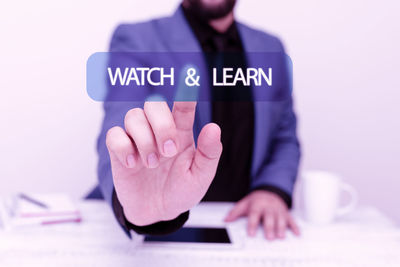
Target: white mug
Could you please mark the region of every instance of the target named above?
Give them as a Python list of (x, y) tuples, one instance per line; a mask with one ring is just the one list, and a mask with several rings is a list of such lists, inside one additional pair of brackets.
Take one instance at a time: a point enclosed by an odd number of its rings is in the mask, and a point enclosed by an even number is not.
[[(348, 184), (344, 183), (338, 175), (323, 171), (307, 171), (302, 174), (303, 195), (305, 216), (306, 220), (312, 223), (321, 224), (325, 224), (331, 222), (336, 217), (345, 215), (353, 211), (357, 204), (358, 200), (358, 195), (355, 189)], [(343, 192), (350, 194), (350, 201), (347, 205), (340, 207), (340, 197)]]

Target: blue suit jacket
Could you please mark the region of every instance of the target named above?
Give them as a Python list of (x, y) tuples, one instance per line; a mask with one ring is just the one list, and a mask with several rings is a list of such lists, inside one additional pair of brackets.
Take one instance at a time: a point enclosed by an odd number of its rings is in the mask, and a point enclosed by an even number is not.
[[(299, 145), (296, 133), (296, 119), (292, 107), (292, 100), (277, 102), (254, 102), (255, 120), (253, 159), (251, 173), (251, 188), (263, 186), (274, 186), (291, 195), (297, 174), (300, 155)], [(126, 52), (130, 51), (157, 52), (171, 51), (176, 52), (200, 52), (201, 48), (183, 15), (183, 11), (179, 8), (171, 17), (157, 19), (142, 23), (132, 24), (123, 24), (118, 26), (113, 35), (110, 47), (110, 52)], [(136, 107), (143, 107), (143, 102), (106, 102), (104, 105), (105, 115), (97, 146), (99, 157), (98, 170), (99, 186), (104, 197), (110, 204), (112, 200), (113, 182), (109, 157), (105, 142), (106, 132), (114, 126), (124, 127), (124, 117), (127, 111)], [(280, 41), (275, 37), (260, 31), (248, 27), (238, 22), (238, 28), (246, 52), (280, 52), (284, 50)], [(207, 102), (198, 102), (194, 127), (194, 135), (196, 141), (201, 128), (211, 120), (211, 105)]]

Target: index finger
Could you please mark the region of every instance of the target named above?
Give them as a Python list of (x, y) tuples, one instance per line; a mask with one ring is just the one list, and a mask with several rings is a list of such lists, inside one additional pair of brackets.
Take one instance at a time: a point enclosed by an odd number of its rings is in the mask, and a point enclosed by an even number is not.
[(176, 129), (182, 131), (191, 131), (193, 130), (193, 126), (195, 115), (195, 111), (197, 102), (193, 101), (194, 102), (188, 102), (184, 101), (182, 102), (174, 102), (172, 114), (173, 114), (174, 122), (175, 120)]

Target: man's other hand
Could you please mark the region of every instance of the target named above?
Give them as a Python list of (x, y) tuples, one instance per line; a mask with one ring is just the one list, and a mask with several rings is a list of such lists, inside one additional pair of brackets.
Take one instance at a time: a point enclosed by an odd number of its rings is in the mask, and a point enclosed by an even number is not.
[(254, 236), (260, 224), (262, 224), (265, 237), (269, 240), (274, 240), (275, 238), (284, 239), (286, 230), (288, 227), (295, 235), (299, 235), (300, 233), (298, 226), (290, 214), (288, 209), (285, 203), (277, 194), (263, 190), (255, 190), (237, 203), (224, 220), (227, 222), (231, 222), (243, 216), (247, 216), (248, 223), (247, 226), (247, 231), (250, 236)]
[(198, 203), (206, 193), (215, 175), (222, 149), (219, 126), (211, 123), (204, 126), (199, 135), (196, 149), (193, 137), (193, 126), (196, 106), (196, 102), (175, 102), (172, 113), (166, 102), (146, 102), (143, 109), (137, 108), (128, 111), (125, 117), (125, 129), (118, 127), (111, 128), (107, 133), (106, 142), (109, 152), (113, 178), (116, 193), (128, 221), (137, 226), (149, 225), (161, 221), (172, 220)]

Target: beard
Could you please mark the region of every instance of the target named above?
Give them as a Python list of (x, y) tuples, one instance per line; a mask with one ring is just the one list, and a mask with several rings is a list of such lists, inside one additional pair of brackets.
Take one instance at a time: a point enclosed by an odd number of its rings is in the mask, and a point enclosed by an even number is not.
[(200, 18), (207, 21), (224, 17), (230, 13), (233, 9), (235, 5), (236, 1), (237, 0), (224, 0), (223, 3), (213, 6), (211, 6), (204, 4), (202, 0), (187, 0), (190, 4), (188, 8)]

